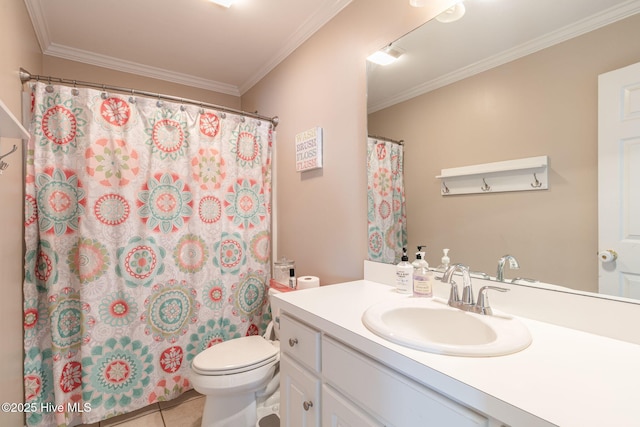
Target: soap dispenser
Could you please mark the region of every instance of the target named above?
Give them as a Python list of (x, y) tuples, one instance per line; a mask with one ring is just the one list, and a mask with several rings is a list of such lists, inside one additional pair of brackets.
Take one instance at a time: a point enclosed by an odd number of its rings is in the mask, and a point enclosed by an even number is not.
[(401, 260), (401, 262), (397, 264), (396, 269), (396, 288), (397, 292), (402, 293), (411, 293), (413, 285), (413, 273), (414, 269), (412, 264), (408, 262), (407, 249), (403, 247), (403, 254)]
[(435, 276), (433, 272), (429, 270), (427, 261), (423, 259), (425, 252), (418, 252), (416, 256), (416, 260), (413, 265), (415, 266), (413, 276), (413, 295), (416, 297), (433, 297), (433, 283), (435, 279)]
[(450, 259), (448, 255), (449, 249), (447, 248), (443, 250), (443, 255), (441, 259), (441, 263), (439, 267), (438, 266), (438, 270), (445, 271), (447, 270), (450, 264)]
[[(416, 257), (415, 259), (412, 263), (414, 270), (422, 265), (426, 262), (425, 256), (425, 252), (421, 250), (426, 246), (424, 245), (418, 245), (417, 247), (417, 251), (415, 255)], [(427, 267), (428, 269), (428, 265), (427, 263)]]

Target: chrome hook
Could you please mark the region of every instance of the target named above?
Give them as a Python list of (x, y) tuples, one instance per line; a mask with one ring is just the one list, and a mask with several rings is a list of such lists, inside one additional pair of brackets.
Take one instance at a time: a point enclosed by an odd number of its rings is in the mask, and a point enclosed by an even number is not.
[(8, 152), (5, 154), (0, 156), (0, 160), (5, 157), (11, 154), (17, 150), (17, 146), (14, 144), (12, 149)]
[(443, 180), (442, 182), (442, 194), (449, 194), (450, 192), (449, 188), (447, 187), (445, 182)]
[(485, 178), (482, 179), (484, 184), (481, 188), (481, 190), (487, 192), (487, 191), (491, 191), (491, 187), (487, 184)]
[(17, 150), (17, 146), (13, 144), (13, 148), (8, 152), (0, 157), (0, 175), (1, 175), (3, 171), (7, 169), (9, 165), (5, 162), (2, 159), (10, 154), (11, 154)]
[(534, 179), (534, 183), (532, 183), (530, 184), (532, 188), (539, 188), (542, 186), (542, 182), (540, 182), (537, 178), (536, 173), (533, 173)]

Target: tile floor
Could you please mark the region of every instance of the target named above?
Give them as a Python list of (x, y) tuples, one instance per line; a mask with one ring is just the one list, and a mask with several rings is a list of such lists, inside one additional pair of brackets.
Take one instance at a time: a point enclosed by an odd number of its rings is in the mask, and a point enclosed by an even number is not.
[(97, 423), (79, 426), (80, 427), (193, 427), (200, 427), (205, 397), (192, 390), (177, 398), (167, 402), (160, 402), (141, 409), (132, 413), (108, 419)]

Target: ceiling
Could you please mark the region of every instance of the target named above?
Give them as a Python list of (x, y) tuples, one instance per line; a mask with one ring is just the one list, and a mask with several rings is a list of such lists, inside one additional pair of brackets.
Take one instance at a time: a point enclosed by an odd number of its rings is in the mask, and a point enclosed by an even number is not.
[(320, 28), (344, 8), (352, 0), (240, 0), (228, 9), (205, 0), (24, 0), (42, 50), (44, 54), (121, 71), (174, 82), (236, 96), (242, 95)]
[(466, 14), (458, 21), (446, 24), (433, 20), (392, 43), (393, 47), (404, 52), (398, 61), (388, 66), (379, 66), (368, 62), (368, 113), (374, 112), (513, 60), (596, 29), (640, 12), (640, 0), (465, 0)]

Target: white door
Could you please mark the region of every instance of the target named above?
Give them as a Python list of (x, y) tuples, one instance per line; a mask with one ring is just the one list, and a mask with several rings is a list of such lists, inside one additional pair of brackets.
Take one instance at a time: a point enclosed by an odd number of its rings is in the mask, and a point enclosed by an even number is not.
[(599, 243), (599, 291), (604, 294), (640, 299), (640, 63), (599, 75), (598, 114), (598, 159), (599, 181), (598, 185)]

